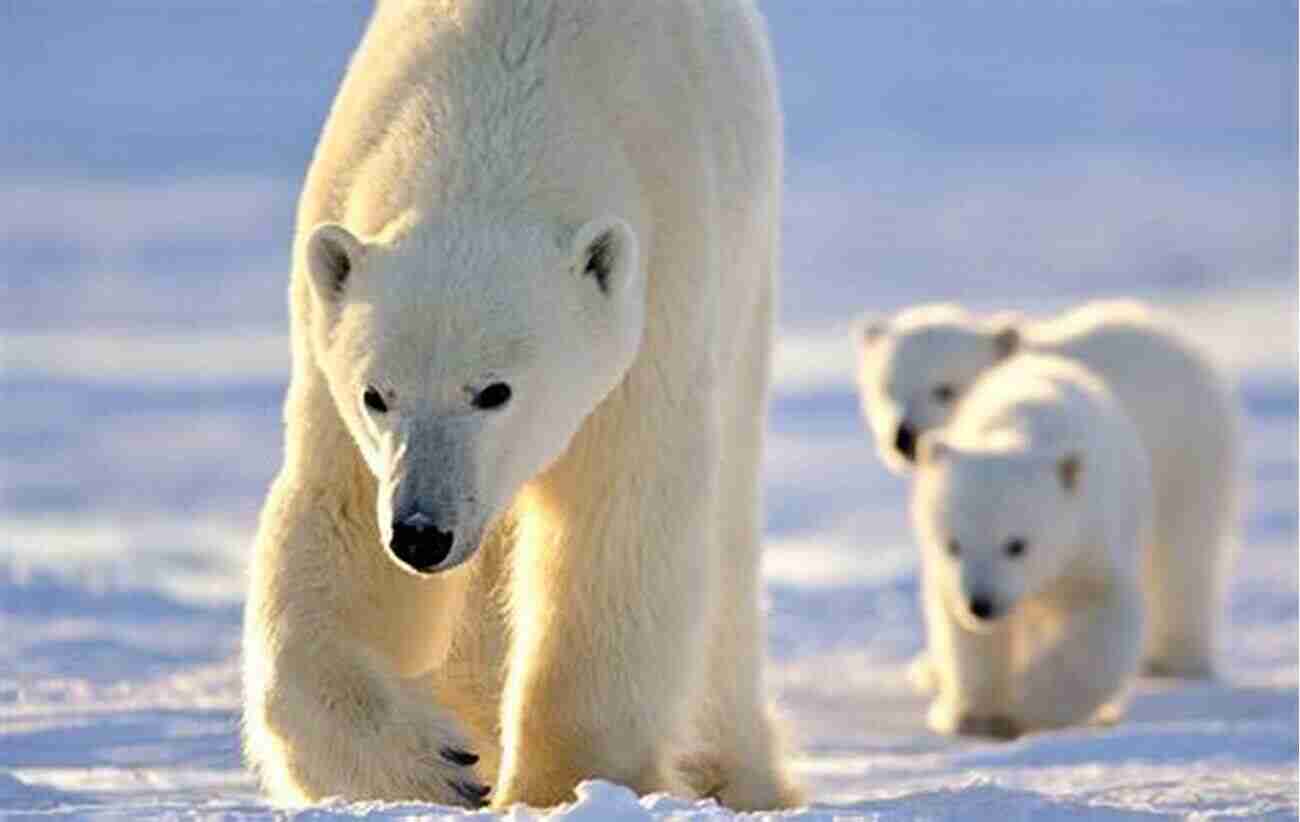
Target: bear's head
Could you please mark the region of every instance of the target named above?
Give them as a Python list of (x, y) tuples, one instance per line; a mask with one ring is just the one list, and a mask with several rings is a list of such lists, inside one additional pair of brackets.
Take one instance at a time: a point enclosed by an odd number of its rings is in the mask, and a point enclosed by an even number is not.
[(985, 631), (1016, 608), (1020, 602), (1042, 592), (1063, 575), (1075, 555), (1084, 517), (1081, 485), (1087, 481), (1080, 451), (1064, 448), (1044, 453), (1016, 447), (994, 450), (966, 450), (947, 443), (938, 431), (922, 437), (912, 501), (912, 517), (930, 579), (937, 581), (946, 605), (960, 624), (970, 630)]
[(490, 525), (506, 510), (521, 487), (560, 456), (584, 420), (622, 379), (639, 350), (644, 318), (644, 286), (635, 234), (625, 221), (607, 216), (579, 226), (411, 221), (409, 227), (364, 240), (337, 223), (315, 227), (303, 251), (312, 293), (311, 345), (338, 412), (378, 486), (377, 515), (382, 542), (403, 568), (423, 575), (453, 568), (473, 555)]
[(945, 423), (963, 394), (981, 374), (1014, 352), (1020, 343), (1016, 319), (1010, 314), (979, 321), (956, 305), (936, 304), (911, 308), (890, 319), (861, 319), (855, 330), (858, 355), (858, 376), (862, 409), (875, 438), (881, 459), (896, 473), (904, 473), (914, 465), (920, 435)]

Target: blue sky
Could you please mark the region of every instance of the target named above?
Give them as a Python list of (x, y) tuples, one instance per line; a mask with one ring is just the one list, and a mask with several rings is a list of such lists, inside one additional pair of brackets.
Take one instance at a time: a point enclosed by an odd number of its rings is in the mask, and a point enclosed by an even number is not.
[[(783, 86), (788, 142), (784, 326), (801, 331), (841, 322), (861, 308), (888, 308), (923, 299), (1028, 299), (1138, 292), (1150, 295), (1294, 279), (1296, 262), (1296, 8), (1291, 2), (822, 2), (766, 2)], [(0, 134), (0, 174), (17, 185), (3, 212), (0, 258), (11, 294), (0, 320), (16, 327), (59, 325), (132, 328), (198, 324), (280, 326), (293, 202), (328, 103), (363, 23), (368, 3), (104, 2), (90, 19), (80, 4), (11, 3), (0, 38), (7, 60), (0, 82), (8, 126)]]

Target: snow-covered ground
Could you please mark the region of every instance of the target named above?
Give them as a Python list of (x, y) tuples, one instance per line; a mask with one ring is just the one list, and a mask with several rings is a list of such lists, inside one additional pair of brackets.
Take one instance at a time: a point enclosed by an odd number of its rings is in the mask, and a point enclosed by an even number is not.
[[(1297, 818), (1297, 480), (1295, 11), (1293, 3), (1211, 4), (937, 4), (769, 3), (785, 93), (790, 145), (785, 295), (766, 471), (771, 684), (797, 740), (797, 765), (815, 803), (795, 818)], [(283, 302), (290, 210), (312, 141), (366, 4), (313, 4), (309, 23), (296, 4), (193, 3), (165, 13), (156, 3), (107, 2), (93, 21), (75, 3), (6, 5), (0, 91), (11, 127), (0, 130), (0, 177), (11, 182), (0, 205), (0, 400), (0, 817), (271, 816), (238, 759), (238, 643), (243, 563), (257, 508), (280, 457), (279, 409), (287, 367)], [(923, 729), (924, 702), (905, 686), (904, 664), (921, 646), (914, 550), (904, 515), (905, 484), (879, 466), (858, 420), (846, 331), (853, 313), (939, 298), (1047, 311), (1089, 296), (1137, 294), (1167, 307), (1233, 374), (1245, 416), (1248, 498), (1217, 682), (1142, 681), (1123, 722), (996, 743), (945, 740)], [(701, 818), (723, 811), (662, 796), (639, 800), (614, 785), (593, 783), (562, 813), (574, 819)], [(449, 810), (414, 805), (325, 805), (311, 815), (438, 815)]]

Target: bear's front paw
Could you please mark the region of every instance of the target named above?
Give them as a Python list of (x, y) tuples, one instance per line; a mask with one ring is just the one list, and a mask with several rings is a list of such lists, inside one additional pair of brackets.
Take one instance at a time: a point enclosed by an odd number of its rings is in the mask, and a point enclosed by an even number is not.
[(481, 783), (474, 769), (479, 760), (450, 721), (431, 717), (424, 711), (415, 711), (408, 715), (390, 717), (384, 733), (374, 738), (359, 752), (379, 789), (363, 791), (379, 798), (398, 800), (408, 799), (475, 808), (486, 806), (490, 788)]
[(994, 712), (978, 712), (953, 704), (945, 699), (938, 699), (931, 704), (927, 717), (927, 724), (934, 731), (942, 734), (984, 737), (1002, 740), (1015, 739), (1024, 732), (1017, 721), (1008, 716)]
[(479, 783), (472, 768), (479, 760), (479, 756), (469, 751), (454, 747), (442, 747), (439, 752), (442, 761), (466, 772), (443, 777), (447, 785), (463, 800), (471, 807), (484, 807), (487, 803), (487, 797), (491, 790), (489, 786)]
[(1004, 715), (979, 716), (967, 714), (958, 716), (954, 727), (957, 734), (968, 736), (984, 737), (1007, 741), (1012, 740), (1021, 735), (1022, 731), (1018, 723), (1013, 719)]

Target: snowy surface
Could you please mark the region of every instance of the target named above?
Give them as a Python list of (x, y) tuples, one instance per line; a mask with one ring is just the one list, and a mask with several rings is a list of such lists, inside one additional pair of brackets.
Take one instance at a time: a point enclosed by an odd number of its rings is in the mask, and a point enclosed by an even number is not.
[[(1292, 3), (1204, 4), (939, 4), (769, 3), (786, 96), (789, 142), (785, 295), (766, 470), (771, 686), (799, 744), (796, 765), (815, 803), (791, 818), (957, 819), (1297, 817), (1297, 481), (1295, 11)], [(192, 3), (165, 13), (157, 3), (110, 2), (90, 21), (75, 4), (6, 4), (0, 86), (10, 126), (0, 131), (0, 177), (12, 182), (0, 207), (0, 400), (0, 817), (271, 816), (238, 759), (238, 644), (243, 565), (256, 511), (280, 457), (279, 409), (287, 366), (283, 304), (289, 223), (301, 174), (365, 3), (315, 3), (309, 26), (295, 4)], [(857, 418), (846, 329), (855, 312), (941, 298), (1038, 311), (1123, 293), (1164, 304), (1232, 373), (1246, 418), (1248, 496), (1217, 682), (1140, 681), (1128, 716), (1115, 726), (1036, 735), (1008, 744), (946, 740), (923, 729), (924, 700), (908, 691), (903, 667), (922, 644), (904, 483), (880, 468)], [(716, 807), (591, 782), (558, 817), (591, 820), (726, 816)], [(308, 816), (437, 816), (456, 812), (429, 806), (326, 804)], [(520, 821), (546, 815), (516, 808)]]

